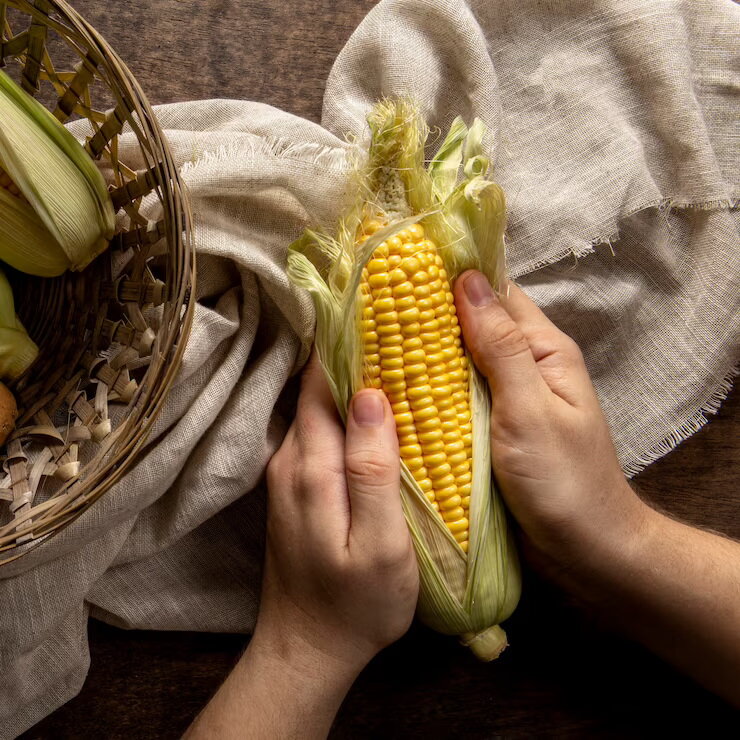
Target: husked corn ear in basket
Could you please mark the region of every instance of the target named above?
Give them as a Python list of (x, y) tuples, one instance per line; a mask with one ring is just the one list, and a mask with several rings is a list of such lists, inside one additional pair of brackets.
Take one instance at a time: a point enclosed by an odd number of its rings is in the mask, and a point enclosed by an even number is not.
[(0, 70), (0, 259), (23, 272), (42, 277), (55, 277), (68, 270), (81, 270), (106, 248), (114, 233), (115, 213), (103, 176), (88, 153), (51, 113)]
[(419, 565), (421, 583), (418, 614), (425, 623), (443, 633), (457, 635), (483, 660), (495, 659), (507, 643), (500, 624), (513, 612), (521, 592), (518, 561), (501, 500), (493, 482), (490, 457), (490, 399), (488, 386), (475, 369), (463, 345), (451, 287), (456, 277), (469, 268), (481, 269), (495, 287), (501, 287), (505, 270), (504, 242), (505, 202), (501, 187), (486, 178), (489, 162), (483, 151), (484, 126), (477, 118), (469, 128), (457, 118), (428, 167), (423, 152), (429, 132), (415, 106), (407, 100), (379, 102), (368, 118), (372, 136), (367, 163), (357, 168), (357, 197), (341, 220), (336, 237), (310, 229), (289, 248), (288, 273), (293, 282), (311, 293), (317, 312), (315, 345), (338, 408), (345, 419), (350, 397), (364, 386), (382, 389), (391, 404), (396, 424), (401, 458), (401, 497)]

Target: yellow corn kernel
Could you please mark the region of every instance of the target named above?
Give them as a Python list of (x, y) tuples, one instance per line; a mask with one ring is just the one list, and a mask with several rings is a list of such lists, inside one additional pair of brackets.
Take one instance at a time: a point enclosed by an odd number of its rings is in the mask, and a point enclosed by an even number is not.
[[(435, 244), (426, 238), (423, 226), (417, 224), (401, 231), (378, 247), (363, 272), (360, 289), (361, 303), (361, 334), (366, 385), (377, 387), (379, 381), (392, 406), (399, 442), (400, 455), (430, 503), (439, 514), (462, 549), (468, 551), (468, 519), (472, 463), (471, 454), (472, 430), (467, 387), (468, 370), (459, 335), (460, 331), (447, 274)], [(364, 225), (363, 234), (372, 234), (385, 224), (375, 220)]]

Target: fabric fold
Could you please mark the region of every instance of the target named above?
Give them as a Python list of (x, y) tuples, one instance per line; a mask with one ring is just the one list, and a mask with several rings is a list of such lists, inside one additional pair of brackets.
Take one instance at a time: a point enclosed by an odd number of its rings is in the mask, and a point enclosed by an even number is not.
[[(728, 391), (738, 357), (740, 322), (737, 125), (740, 84), (740, 8), (730, 0), (540, 2), (536, 0), (383, 0), (370, 12), (339, 56), (328, 80), (321, 126), (260, 103), (220, 100), (165, 105), (156, 109), (192, 201), (198, 265), (195, 321), (180, 373), (140, 460), (118, 484), (61, 534), (0, 571), (0, 738), (13, 737), (77, 693), (88, 666), (86, 614), (129, 628), (250, 631), (256, 618), (264, 531), (263, 471), (290, 423), (295, 377), (307, 358), (314, 328), (311, 300), (291, 287), (284, 272), (287, 246), (308, 226), (333, 226), (352, 184), (352, 169), (366, 140), (365, 115), (378, 97), (396, 95), (415, 97), (434, 130), (445, 130), (455, 116), (480, 117), (489, 127), (494, 176), (508, 194), (508, 248), (510, 272), (560, 327), (580, 343), (612, 431), (624, 471), (634, 474), (702, 426)], [(141, 166), (132, 136), (122, 138), (119, 157), (133, 167)], [(156, 219), (156, 202), (147, 200), (143, 212)]]

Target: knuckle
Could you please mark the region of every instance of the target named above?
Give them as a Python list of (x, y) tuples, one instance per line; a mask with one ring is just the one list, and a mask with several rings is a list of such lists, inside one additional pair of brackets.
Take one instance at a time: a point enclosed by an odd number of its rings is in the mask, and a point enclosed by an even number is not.
[(381, 485), (387, 481), (391, 472), (391, 466), (388, 461), (377, 455), (371, 454), (364, 450), (352, 452), (348, 452), (346, 456), (346, 472), (349, 479), (362, 481), (365, 486)]
[(585, 361), (582, 353), (576, 342), (568, 336), (563, 334), (558, 343), (557, 350), (555, 354), (556, 362), (564, 377), (569, 377), (573, 372), (585, 369)]
[(584, 365), (583, 355), (577, 343), (569, 336), (559, 329), (541, 328), (528, 333), (529, 346), (533, 349), (537, 362), (542, 367), (547, 367), (549, 373), (555, 373), (559, 375), (566, 375), (572, 371)]
[(344, 473), (343, 469), (333, 461), (327, 460), (320, 461), (315, 460), (303, 461), (300, 467), (299, 477), (301, 484), (301, 489), (309, 492), (318, 491), (324, 489), (329, 485), (333, 485), (337, 480), (341, 479)]
[(403, 566), (404, 557), (397, 546), (386, 541), (375, 541), (372, 547), (367, 548), (361, 561), (354, 564), (354, 577), (367, 586), (374, 583), (388, 581), (389, 576)]
[(529, 346), (523, 332), (513, 319), (507, 318), (492, 318), (483, 324), (478, 344), (480, 353), (485, 356), (487, 354), (497, 357), (512, 357), (528, 350)]
[(581, 350), (578, 344), (571, 337), (564, 333), (562, 335), (562, 341), (563, 353), (566, 358), (575, 365), (579, 366), (584, 364), (584, 358)]
[(304, 462), (300, 467), (298, 477), (300, 484), (300, 489), (306, 491), (312, 491), (321, 488), (325, 481), (326, 476), (318, 466)]
[(390, 571), (395, 570), (408, 561), (409, 555), (409, 543), (395, 541), (392, 543), (387, 543), (377, 557), (375, 565), (381, 571)]
[(304, 460), (301, 467), (302, 473), (302, 479), (306, 484), (312, 488), (323, 488), (339, 479), (344, 479), (344, 466), (340, 459), (335, 459), (333, 456), (327, 457), (320, 458), (314, 457), (309, 460)]

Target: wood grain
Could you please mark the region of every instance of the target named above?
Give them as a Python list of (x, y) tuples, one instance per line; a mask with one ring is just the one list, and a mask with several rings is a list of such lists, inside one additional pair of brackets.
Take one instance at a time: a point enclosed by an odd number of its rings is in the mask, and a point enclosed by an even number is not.
[[(682, 736), (731, 737), (740, 722), (728, 707), (635, 645), (602, 630), (595, 621), (527, 571), (523, 602), (507, 626), (511, 646), (495, 664), (479, 664), (453, 641), (417, 626), (402, 640), (379, 656), (357, 680), (335, 722), (333, 738), (472, 737), (521, 736), (629, 738)], [(134, 70), (153, 103), (213, 97), (249, 98), (274, 105), (318, 122), (325, 80), (335, 57), (365, 13), (375, 4), (369, 0), (346, 2), (284, 0), (228, 2), (223, 1), (129, 0), (112, 5), (94, 0), (78, 0), (73, 4), (104, 34)], [(93, 621), (90, 625), (91, 670), (81, 694), (21, 737), (30, 738), (177, 738), (234, 665), (247, 641), (243, 636), (184, 633), (124, 632)], [(647, 500), (689, 521), (740, 537), (740, 499), (738, 495), (738, 453), (740, 449), (740, 393), (735, 391), (712, 423), (637, 478), (638, 489)]]
[(344, 2), (337, 0), (281, 0), (228, 2), (224, 0), (120, 0), (112, 13), (111, 5), (94, 0), (73, 0), (72, 4), (112, 45), (134, 72), (153, 104), (213, 98), (247, 99), (266, 103), (314, 121), (320, 120), (324, 86), (334, 59), (361, 20), (376, 3), (371, 0)]

